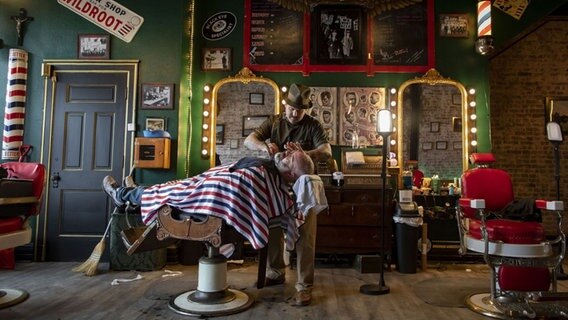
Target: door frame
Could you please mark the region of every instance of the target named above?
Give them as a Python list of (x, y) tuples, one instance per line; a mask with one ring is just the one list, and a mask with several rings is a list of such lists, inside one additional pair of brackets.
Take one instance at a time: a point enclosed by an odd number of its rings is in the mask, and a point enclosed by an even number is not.
[[(103, 61), (81, 60), (48, 60), (42, 62), (41, 75), (44, 79), (44, 92), (42, 130), (40, 160), (46, 167), (47, 172), (51, 174), (51, 164), (50, 164), (52, 145), (55, 100), (56, 76), (57, 72), (93, 72), (110, 73), (114, 72), (127, 74), (127, 97), (125, 107), (125, 116), (124, 147), (122, 151), (125, 156), (122, 166), (122, 176), (126, 176), (132, 169), (133, 162), (134, 139), (136, 131), (136, 110), (138, 95), (138, 78), (139, 60), (113, 60)], [(36, 261), (44, 261), (46, 256), (47, 229), (49, 197), (51, 179), (48, 179), (43, 198), (43, 215), (39, 215), (36, 224), (34, 248), (34, 256)], [(92, 236), (101, 238), (103, 234)]]

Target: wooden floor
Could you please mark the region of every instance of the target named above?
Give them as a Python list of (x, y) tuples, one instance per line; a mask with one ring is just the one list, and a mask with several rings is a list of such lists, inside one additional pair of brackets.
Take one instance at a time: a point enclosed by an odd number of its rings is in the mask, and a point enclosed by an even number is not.
[[(431, 263), (428, 271), (414, 274), (403, 274), (393, 270), (385, 273), (385, 280), (391, 291), (387, 295), (373, 296), (361, 294), (358, 290), (362, 284), (378, 283), (378, 274), (362, 274), (353, 268), (339, 268), (317, 267), (312, 305), (305, 307), (293, 307), (287, 302), (294, 293), (295, 272), (288, 270), (286, 284), (257, 290), (254, 286), (257, 273), (257, 263), (248, 262), (242, 265), (229, 265), (228, 282), (231, 287), (243, 290), (251, 295), (255, 301), (251, 308), (240, 313), (216, 319), (385, 319), (394, 320), (431, 319), (446, 320), (466, 319), (471, 320), (487, 318), (462, 307), (441, 307), (425, 303), (415, 292), (416, 283), (434, 278), (445, 284), (451, 280), (458, 286), (461, 279), (479, 279), (480, 283), (488, 282), (488, 269), (483, 265), (472, 265), (445, 263)], [(15, 270), (0, 270), (0, 287), (17, 288), (27, 290), (31, 298), (20, 304), (0, 311), (0, 320), (31, 319), (52, 320), (111, 319), (182, 319), (189, 317), (175, 313), (168, 308), (168, 301), (172, 295), (197, 287), (197, 266), (169, 265), (162, 270), (149, 272), (121, 271), (106, 271), (107, 265), (99, 263), (99, 274), (89, 277), (70, 271), (78, 263), (61, 263), (45, 262), (41, 263), (18, 263)], [(114, 286), (110, 283), (115, 279), (131, 279), (139, 275), (143, 276), (142, 280), (122, 283)], [(568, 281), (559, 281), (559, 291), (568, 291)], [(184, 275), (163, 277), (168, 274), (165, 270), (181, 271)]]

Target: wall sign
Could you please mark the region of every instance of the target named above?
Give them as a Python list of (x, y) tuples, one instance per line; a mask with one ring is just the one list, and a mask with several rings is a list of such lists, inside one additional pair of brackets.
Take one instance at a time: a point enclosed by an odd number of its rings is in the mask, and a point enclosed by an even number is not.
[(105, 30), (122, 40), (128, 43), (132, 40), (140, 28), (144, 21), (142, 17), (116, 2), (111, 0), (58, 0), (59, 3), (72, 11)]
[(213, 41), (219, 40), (224, 38), (230, 34), (235, 29), (237, 21), (236, 17), (233, 13), (224, 11), (217, 13), (207, 19), (204, 24), (202, 28), (202, 33), (205, 39)]

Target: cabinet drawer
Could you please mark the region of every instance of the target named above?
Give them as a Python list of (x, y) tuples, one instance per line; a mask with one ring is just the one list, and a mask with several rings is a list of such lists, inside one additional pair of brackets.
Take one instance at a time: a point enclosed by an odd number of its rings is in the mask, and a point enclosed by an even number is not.
[(325, 193), (327, 200), (328, 204), (342, 203), (341, 202), (341, 191), (338, 189), (325, 189)]
[(377, 189), (372, 189), (366, 190), (362, 189), (358, 190), (351, 190), (345, 189), (342, 194), (342, 202), (348, 202), (360, 204), (374, 203), (375, 204), (381, 202), (381, 190)]
[(376, 226), (381, 224), (380, 217), (380, 206), (372, 205), (361, 206), (344, 204), (339, 204), (335, 205), (330, 205), (328, 209), (321, 212), (318, 216), (318, 225), (337, 225), (346, 226), (351, 225)]
[[(371, 228), (367, 227), (349, 227), (339, 228), (322, 226), (322, 227), (318, 226), (316, 241), (316, 247), (350, 248), (361, 248), (370, 249), (370, 251), (378, 251), (381, 243), (381, 236), (380, 229), (375, 227)], [(390, 247), (390, 238), (386, 236), (385, 232), (385, 247)]]

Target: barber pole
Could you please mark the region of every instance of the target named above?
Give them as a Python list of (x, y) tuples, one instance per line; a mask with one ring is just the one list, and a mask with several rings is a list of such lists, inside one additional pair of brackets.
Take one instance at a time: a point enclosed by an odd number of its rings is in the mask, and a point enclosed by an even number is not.
[(9, 54), (8, 79), (7, 83), (5, 112), (4, 121), (4, 131), (2, 149), (2, 160), (15, 160), (19, 158), (20, 154), (19, 148), (23, 145), (24, 125), (27, 75), (28, 59), (28, 54), (25, 50), (17, 49), (10, 49)]
[(478, 29), (477, 31), (478, 37), (487, 36), (492, 36), (491, 15), (491, 1), (479, 1), (477, 6), (478, 8), (478, 15), (477, 17)]

